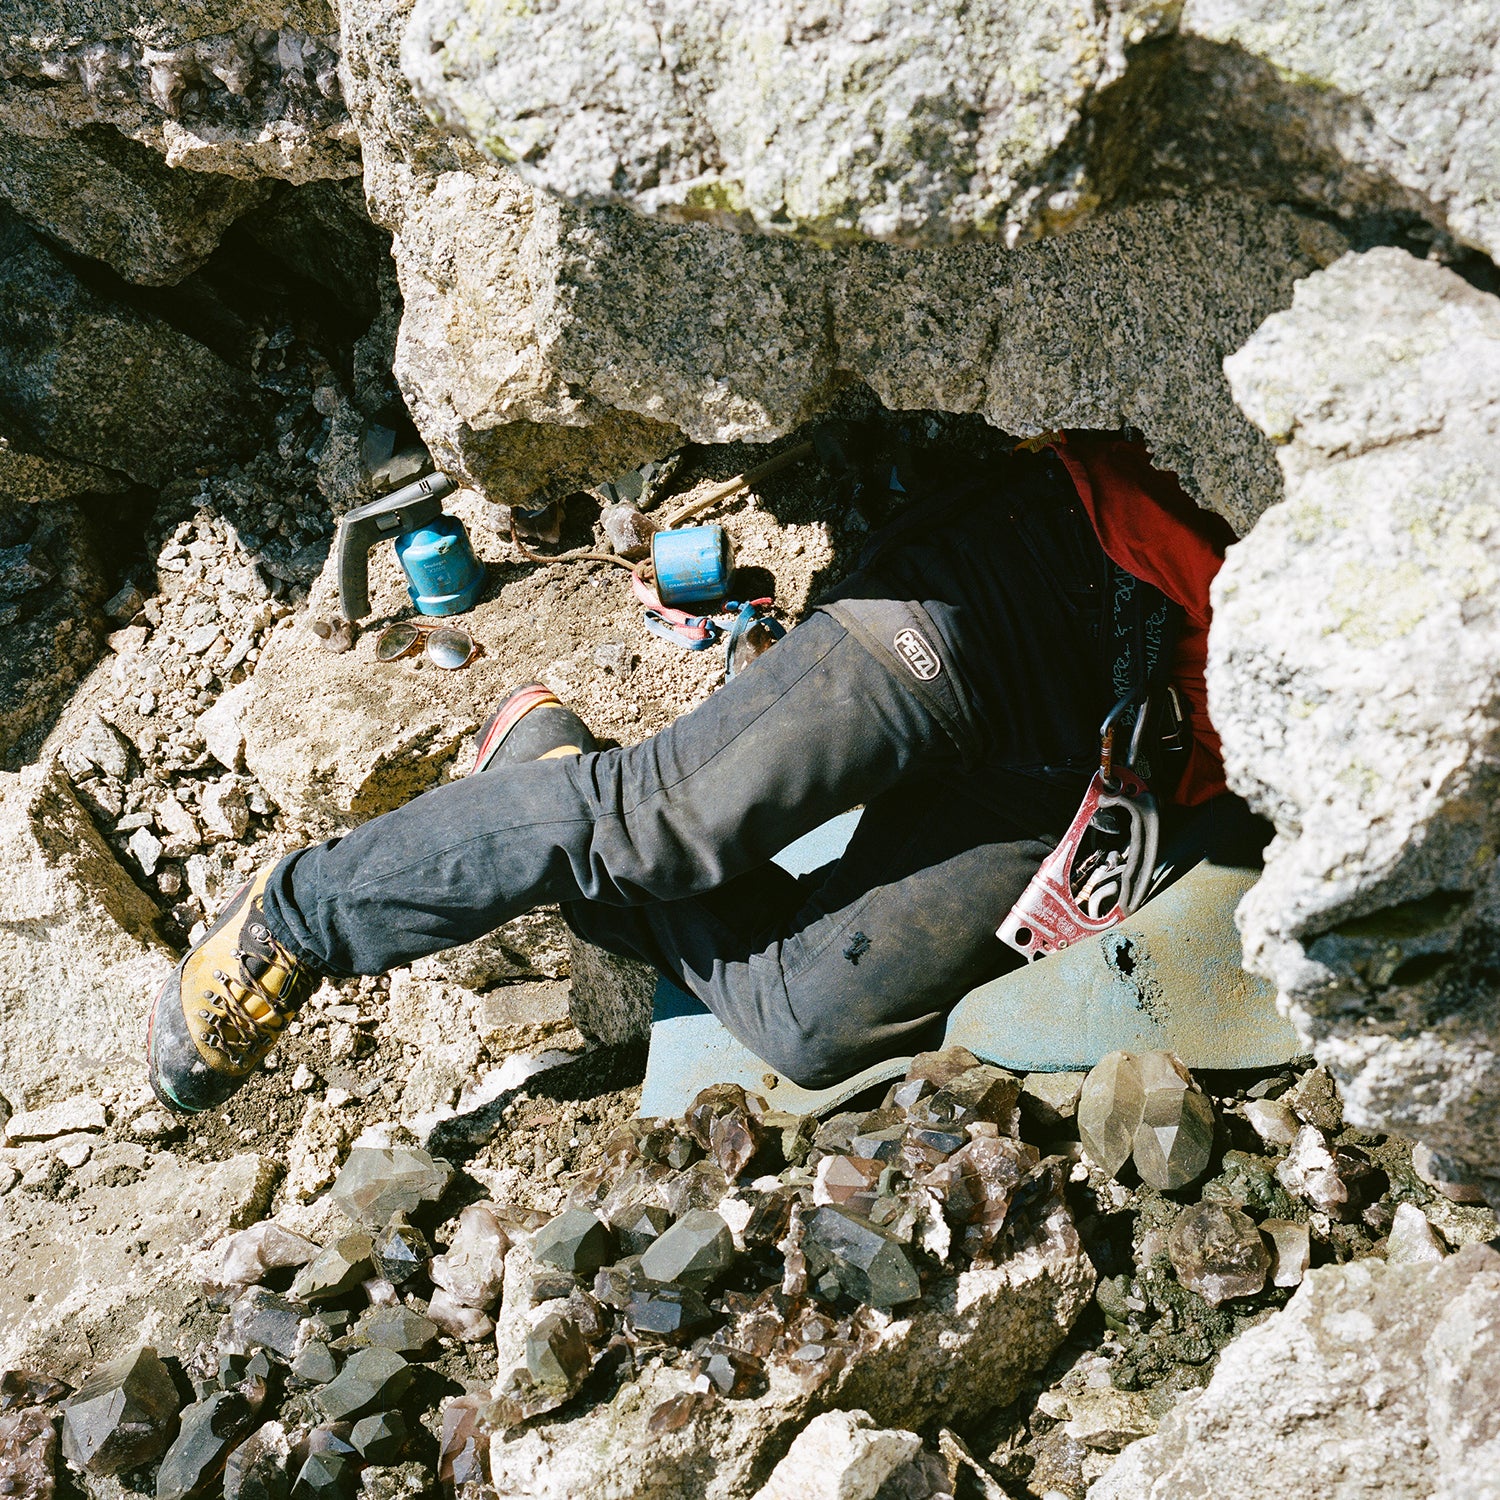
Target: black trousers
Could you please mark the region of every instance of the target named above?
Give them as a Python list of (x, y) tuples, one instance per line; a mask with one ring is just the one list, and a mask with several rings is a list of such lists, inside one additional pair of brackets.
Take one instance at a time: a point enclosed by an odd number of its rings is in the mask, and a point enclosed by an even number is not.
[[(700, 999), (767, 1063), (803, 1085), (830, 1083), (879, 1058), (926, 1045), (963, 992), (1011, 963), (993, 931), (1069, 821), (1088, 776), (1088, 741), (1063, 757), (992, 726), (1027, 723), (1013, 702), (995, 714), (985, 700), (1005, 687), (1008, 640), (975, 631), (975, 603), (964, 617), (969, 641), (986, 638), (994, 659), (960, 661), (948, 623), (967, 603), (889, 597), (875, 569), (830, 610), (820, 610), (690, 714), (638, 745), (497, 770), (440, 787), (336, 840), (287, 856), (273, 874), (264, 905), (275, 936), (313, 967), (337, 976), (378, 973), (475, 938), (534, 906), (555, 902), (582, 937), (649, 962)], [(1036, 595), (1030, 625), (1077, 650), (1098, 636), (1085, 551), (1075, 579), (1036, 577), (1037, 548), (1017, 552), (997, 512), (992, 567), (1017, 577), (997, 618), (1012, 619), (1025, 592)], [(769, 862), (776, 851), (835, 815), (862, 804), (866, 809), (847, 852), (831, 866), (797, 881)], [(1098, 693), (1066, 706), (1080, 726), (1095, 726), (1107, 705), (1102, 673)], [(1042, 516), (1077, 537), (1077, 514)], [(956, 542), (974, 565), (972, 532)]]

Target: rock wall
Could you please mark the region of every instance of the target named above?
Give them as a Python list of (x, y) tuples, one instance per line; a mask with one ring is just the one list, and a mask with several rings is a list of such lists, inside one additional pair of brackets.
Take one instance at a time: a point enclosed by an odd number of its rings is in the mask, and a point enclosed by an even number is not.
[[(398, 60), (413, 68), (428, 11), (414, 12), (401, 54), (402, 8), (351, 0), (343, 7), (347, 96), (366, 143), (366, 188), (375, 218), (392, 230), (405, 307), (395, 369), (412, 412), (437, 459), (497, 500), (561, 492), (672, 448), (680, 442), (770, 441), (826, 408), (840, 387), (863, 381), (890, 407), (978, 412), (1003, 430), (1028, 435), (1059, 427), (1139, 427), (1202, 499), (1243, 529), (1277, 494), (1267, 450), (1228, 402), (1219, 364), (1270, 310), (1287, 302), (1291, 280), (1338, 255), (1348, 242), (1325, 222), (1231, 195), (1140, 206), (1018, 253), (984, 243), (945, 252), (856, 243), (839, 251), (702, 224), (668, 225), (611, 207), (581, 189), (564, 200), (526, 185), (567, 186), (503, 167), (468, 140), (439, 132), (416, 107)], [(495, 137), (466, 120), (473, 139), (490, 148)], [(568, 28), (556, 14), (558, 47)]]
[(417, 95), (445, 120), (538, 186), (580, 204), (620, 203), (653, 217), (708, 221), (824, 242), (872, 239), (915, 245), (994, 235), (1008, 244), (1061, 231), (1115, 202), (1226, 184), (1341, 214), (1372, 207), (1418, 212), (1465, 242), (1492, 252), (1500, 232), (1493, 196), (1495, 124), (1500, 116), (1499, 19), (1485, 0), (1395, 10), (1377, 0), (1190, 0), (1185, 4), (1151, 0), (1001, 0), (908, 7), (872, 0), (837, 7), (808, 0), (653, 0), (632, 7), (607, 0), (548, 0), (521, 8), (500, 0), (420, 0), (402, 58)]
[(247, 179), (270, 177), (299, 182), (357, 172), (358, 143), (341, 100), (337, 71), (337, 17), (325, 0), (215, 0), (210, 5), (98, 3), (93, 0), (24, 0), (7, 8), (0, 37), (0, 141), (11, 147), (17, 138), (45, 139), (101, 127), (152, 148), (172, 167)]
[(6, 872), (6, 900), (0, 926), (0, 1093), (18, 1108), (32, 1098), (49, 1103), (45, 1081), (94, 1076), (123, 1059), (138, 1056), (136, 1021), (140, 1000), (165, 973), (171, 962), (155, 931), (156, 908), (131, 882), (97, 832), (59, 770), (33, 766), (20, 774), (0, 776), (0, 851)]
[(1496, 807), (1500, 686), (1500, 302), (1443, 269), (1388, 248), (1348, 257), (1298, 286), (1291, 309), (1270, 319), (1225, 368), (1239, 403), (1279, 446), (1288, 495), (1233, 552), (1216, 585), (1210, 673), (1212, 712), (1224, 735), (1231, 778), (1279, 827), (1263, 878), (1241, 907), (1248, 955), (1278, 986), (1302, 1030), (1340, 1079), (1354, 1118), (1420, 1138), (1500, 1176), (1500, 1019), (1495, 1002), (1500, 919)]

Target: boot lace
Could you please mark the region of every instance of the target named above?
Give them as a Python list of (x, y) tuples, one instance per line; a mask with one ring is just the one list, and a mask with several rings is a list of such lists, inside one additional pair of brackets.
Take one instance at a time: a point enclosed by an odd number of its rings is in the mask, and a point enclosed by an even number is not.
[[(279, 964), (287, 973), (280, 994), (273, 992), (250, 968), (249, 959), (261, 957), (239, 949), (234, 950), (239, 973), (232, 977), (219, 969), (212, 972), (221, 989), (203, 991), (203, 999), (215, 1007), (204, 1037), (214, 1048), (228, 1055), (237, 1066), (258, 1048), (274, 1041), (288, 1018), (295, 1013), (301, 999), (295, 994), (302, 982), (301, 966), (272, 941), (264, 928), (257, 925), (252, 935), (266, 938), (271, 949), (270, 965)], [(252, 996), (267, 1008), (265, 1014), (256, 1017), (248, 1006)]]

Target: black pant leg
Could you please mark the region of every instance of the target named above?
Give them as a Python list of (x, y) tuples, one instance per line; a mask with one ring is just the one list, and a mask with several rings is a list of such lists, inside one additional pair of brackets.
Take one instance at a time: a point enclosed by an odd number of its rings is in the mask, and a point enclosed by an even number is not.
[(333, 974), (379, 973), (439, 949), (465, 943), (539, 904), (585, 900), (624, 907), (702, 893), (755, 868), (801, 834), (911, 776), (958, 764), (958, 749), (930, 709), (827, 614), (817, 613), (698, 708), (647, 741), (628, 748), (505, 768), (442, 786), (338, 839), (291, 855), (275, 870), (264, 901), (268, 923), (278, 938), (306, 961)]
[(648, 961), (706, 1004), (755, 1054), (798, 1083), (813, 1087), (830, 1084), (875, 1061), (931, 1044), (951, 1006), (969, 989), (1021, 962), (995, 936), (995, 929), (1077, 810), (1077, 780), (998, 775), (1003, 812), (949, 780), (909, 784), (887, 791), (868, 806), (843, 857), (816, 877), (798, 883), (778, 870), (758, 872), (706, 895), (625, 910), (582, 903), (563, 909), (574, 930), (602, 946)]

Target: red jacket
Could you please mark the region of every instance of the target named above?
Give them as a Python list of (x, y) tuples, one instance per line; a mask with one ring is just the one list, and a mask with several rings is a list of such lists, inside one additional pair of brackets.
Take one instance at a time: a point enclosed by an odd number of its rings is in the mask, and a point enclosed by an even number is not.
[(1072, 433), (1053, 444), (1076, 486), (1105, 553), (1124, 570), (1156, 587), (1184, 611), (1175, 652), (1173, 679), (1188, 706), (1194, 737), (1193, 749), (1173, 800), (1193, 807), (1226, 790), (1221, 743), (1209, 717), (1205, 676), (1210, 619), (1209, 588), (1235, 535), (1225, 520), (1198, 507), (1172, 475), (1152, 467), (1145, 446), (1100, 434)]

